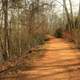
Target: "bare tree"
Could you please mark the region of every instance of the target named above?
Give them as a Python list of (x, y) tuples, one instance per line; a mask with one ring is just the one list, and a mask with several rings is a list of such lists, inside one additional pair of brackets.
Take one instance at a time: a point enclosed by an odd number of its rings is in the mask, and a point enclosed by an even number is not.
[(8, 0), (2, 0), (2, 6), (4, 14), (4, 51), (3, 56), (5, 61), (8, 57), (9, 55), (9, 46), (8, 33)]

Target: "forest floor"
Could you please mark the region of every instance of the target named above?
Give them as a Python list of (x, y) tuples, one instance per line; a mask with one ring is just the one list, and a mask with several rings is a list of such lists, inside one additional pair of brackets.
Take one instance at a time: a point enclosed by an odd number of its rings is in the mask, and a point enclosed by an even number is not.
[(21, 67), (22, 68), (18, 71), (17, 75), (10, 77), (10, 76), (8, 77), (0, 78), (0, 80), (80, 80), (80, 51), (76, 49), (75, 49), (74, 45), (70, 42), (64, 41), (64, 39), (60, 39), (54, 38), (52, 37), (50, 40), (45, 42), (46, 43), (42, 45), (37, 49), (39, 50), (34, 50), (35, 53), (36, 51), (38, 55), (38, 51), (42, 54), (44, 54), (39, 58), (37, 58), (32, 61), (32, 65), (31, 67), (33, 68), (29, 69), (25, 68)]

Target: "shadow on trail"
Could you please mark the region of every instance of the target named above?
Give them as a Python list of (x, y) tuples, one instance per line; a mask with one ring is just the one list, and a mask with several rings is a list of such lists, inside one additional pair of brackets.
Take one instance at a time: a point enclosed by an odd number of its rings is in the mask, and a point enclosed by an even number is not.
[[(50, 74), (46, 75), (42, 75), (34, 78), (28, 79), (31, 80), (37, 80), (41, 78), (46, 77), (52, 76), (55, 77), (57, 75), (61, 74), (68, 73), (69, 76), (67, 77), (70, 77), (70, 72), (77, 71), (79, 71), (80, 73), (80, 68), (75, 69), (71, 69), (67, 68), (68, 69), (58, 72), (54, 72)], [(77, 75), (79, 74), (75, 74)], [(73, 75), (73, 77), (74, 77), (74, 76)], [(78, 76), (78, 77), (79, 77), (80, 76)], [(58, 80), (59, 80), (59, 79), (58, 78)], [(61, 78), (61, 80), (62, 80), (62, 79)]]
[[(11, 77), (12, 76), (8, 77), (7, 76), (5, 77), (1, 77), (0, 80), (7, 80), (5, 79), (10, 80), (23, 80), (21, 79), (25, 80), (25, 78), (28, 80), (39, 80), (41, 78), (53, 76), (54, 78), (57, 74), (58, 77), (59, 74), (63, 74), (68, 73), (68, 77), (75, 77), (70, 75), (73, 74), (69, 72), (76, 72), (76, 71), (80, 72), (80, 68), (72, 69), (74, 68), (68, 68), (67, 66), (67, 68), (61, 71), (55, 72), (49, 74), (43, 75), (41, 75), (37, 77), (29, 77), (31, 76), (27, 77), (29, 76), (24, 74), (23, 75), (19, 76), (21, 75), (17, 76), (19, 75), (15, 76)], [(35, 74), (31, 74), (34, 76), (35, 76)], [(77, 73), (76, 76), (78, 76), (79, 77)], [(63, 79), (64, 80), (64, 78), (60, 79), (62, 80)], [(70, 80), (72, 80), (71, 78)], [(58, 80), (59, 80), (59, 79), (58, 78)]]
[[(61, 44), (60, 43), (58, 48), (58, 46), (56, 48), (52, 42), (51, 43), (49, 41), (48, 45), (50, 43), (51, 47), (49, 45), (48, 49), (44, 47), (43, 49), (43, 46), (40, 50), (40, 48), (32, 50), (31, 53), (28, 54), (30, 61), (29, 63), (31, 64), (27, 67), (25, 60), (26, 62), (27, 60), (27, 56), (25, 56), (23, 61), (24, 63), (20, 68), (20, 66), (16, 69), (18, 70), (16, 71), (20, 71), (24, 73), (18, 73), (16, 72), (16, 75), (8, 76), (7, 75), (0, 77), (0, 80), (50, 80), (46, 78), (49, 77), (54, 79), (50, 79), (52, 80), (80, 80), (80, 79), (78, 79), (80, 75), (79, 76), (80, 70), (80, 54), (75, 52), (78, 50), (72, 46), (66, 46), (67, 43), (64, 44), (66, 45), (62, 45), (64, 47), (60, 48), (60, 46)], [(69, 51), (69, 50), (72, 51), (72, 52), (73, 53), (69, 55), (67, 51)], [(13, 72), (17, 70), (14, 69), (10, 71), (14, 74), (15, 73)], [(59, 45), (57, 44), (56, 43), (58, 43), (58, 41), (55, 40), (55, 43), (56, 45)], [(52, 59), (49, 61), (45, 61), (49, 59), (45, 59), (47, 58)], [(58, 59), (57, 58), (57, 57), (55, 56), (62, 57)], [(75, 75), (77, 79), (74, 79)], [(40, 62), (42, 64), (39, 64), (39, 60)], [(69, 75), (67, 76), (67, 78), (65, 74)], [(59, 40), (59, 43), (62, 41)], [(54, 55), (51, 54), (56, 54), (56, 56)], [(48, 56), (48, 54), (50, 54), (49, 57)], [(33, 72), (38, 72), (36, 73)], [(70, 52), (68, 52), (70, 53), (72, 53)], [(56, 75), (56, 79), (55, 77)], [(49, 52), (51, 53), (48, 53)], [(55, 57), (52, 57), (53, 56)], [(61, 75), (63, 76), (60, 76)], [(60, 77), (62, 78), (59, 78)]]
[(63, 48), (59, 49), (37, 49), (32, 51), (56, 51), (67, 50), (76, 50), (78, 48)]

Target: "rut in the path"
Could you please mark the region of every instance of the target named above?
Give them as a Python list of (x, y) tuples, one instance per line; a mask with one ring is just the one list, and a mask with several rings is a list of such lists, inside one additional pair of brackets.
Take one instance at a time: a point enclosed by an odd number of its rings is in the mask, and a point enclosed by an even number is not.
[(18, 79), (14, 78), (10, 79), (13, 80), (80, 80), (80, 52), (74, 48), (74, 47), (71, 43), (67, 42), (62, 39), (58, 39), (54, 38), (48, 41), (39, 49), (41, 52), (44, 51), (43, 55), (44, 53), (44, 56), (42, 58), (38, 59), (33, 62), (34, 64), (32, 69), (30, 70), (24, 70), (19, 72), (19, 76), (16, 78)]

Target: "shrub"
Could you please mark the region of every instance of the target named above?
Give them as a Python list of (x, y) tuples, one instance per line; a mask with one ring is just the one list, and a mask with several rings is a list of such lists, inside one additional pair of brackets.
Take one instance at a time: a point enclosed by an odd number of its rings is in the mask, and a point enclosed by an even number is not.
[(35, 45), (38, 44), (43, 44), (46, 36), (43, 34), (37, 34), (33, 37), (33, 41)]
[(59, 28), (55, 31), (55, 35), (54, 33), (55, 37), (60, 38), (62, 37), (63, 33), (62, 34), (62, 30), (63, 29)]
[(74, 30), (73, 39), (77, 48), (80, 49), (80, 29), (76, 29)]

